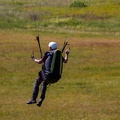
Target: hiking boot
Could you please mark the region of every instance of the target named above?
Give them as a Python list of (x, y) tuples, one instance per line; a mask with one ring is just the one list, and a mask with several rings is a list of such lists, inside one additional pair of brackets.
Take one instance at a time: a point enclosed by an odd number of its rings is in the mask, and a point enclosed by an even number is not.
[(36, 103), (36, 100), (33, 100), (33, 99), (29, 101), (25, 104), (32, 104)]
[(40, 100), (37, 104), (37, 106), (39, 106), (40, 107), (43, 101), (44, 100)]

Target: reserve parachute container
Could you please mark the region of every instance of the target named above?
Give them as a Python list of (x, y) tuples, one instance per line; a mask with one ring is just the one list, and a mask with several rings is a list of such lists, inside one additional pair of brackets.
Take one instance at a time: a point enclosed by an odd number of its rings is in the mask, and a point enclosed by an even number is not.
[(58, 75), (58, 76), (62, 74), (63, 63), (62, 60), (63, 62), (62, 52), (58, 49), (56, 50), (54, 50), (53, 53), (51, 64), (50, 70), (51, 74), (52, 74), (56, 76)]

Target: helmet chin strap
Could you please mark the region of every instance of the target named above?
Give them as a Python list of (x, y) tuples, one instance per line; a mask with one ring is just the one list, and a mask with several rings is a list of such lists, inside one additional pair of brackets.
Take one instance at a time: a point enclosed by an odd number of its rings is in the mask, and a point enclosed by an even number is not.
[(52, 48), (50, 46), (50, 51), (52, 51)]

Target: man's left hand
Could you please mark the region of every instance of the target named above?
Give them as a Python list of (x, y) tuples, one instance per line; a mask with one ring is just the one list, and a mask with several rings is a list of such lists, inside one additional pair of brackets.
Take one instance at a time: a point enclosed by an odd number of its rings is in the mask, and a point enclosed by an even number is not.
[(68, 55), (70, 52), (70, 48), (66, 50), (65, 53)]

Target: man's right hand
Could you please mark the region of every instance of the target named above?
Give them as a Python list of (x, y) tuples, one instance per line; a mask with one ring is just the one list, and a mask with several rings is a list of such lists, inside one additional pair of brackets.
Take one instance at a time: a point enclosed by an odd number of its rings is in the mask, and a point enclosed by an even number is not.
[(34, 62), (35, 59), (34, 54), (34, 50), (31, 55), (31, 58)]

